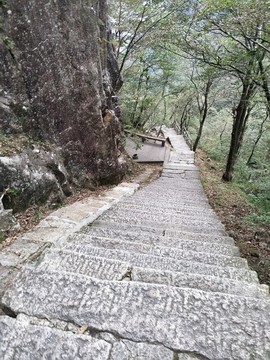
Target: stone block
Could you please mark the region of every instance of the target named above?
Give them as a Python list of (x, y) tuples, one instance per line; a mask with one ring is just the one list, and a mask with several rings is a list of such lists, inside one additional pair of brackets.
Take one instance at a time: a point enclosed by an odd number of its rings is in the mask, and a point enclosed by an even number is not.
[(80, 245), (70, 245), (67, 250), (71, 253), (76, 252), (94, 257), (98, 257), (117, 260), (127, 262), (134, 266), (145, 268), (150, 268), (160, 270), (166, 270), (174, 272), (191, 273), (205, 275), (211, 275), (222, 278), (228, 278), (250, 282), (258, 283), (257, 273), (246, 269), (228, 267), (224, 267), (206, 264), (184, 259), (183, 260), (179, 259), (168, 258), (142, 254), (138, 253), (131, 253), (127, 251), (99, 248), (93, 247), (87, 244), (83, 245), (79, 244)]
[(101, 248), (121, 250), (130, 252), (162, 257), (166, 257), (178, 260), (186, 260), (204, 263), (207, 264), (221, 266), (225, 267), (248, 268), (246, 259), (235, 256), (229, 256), (218, 254), (213, 254), (209, 252), (200, 252), (192, 250), (183, 250), (166, 246), (161, 246), (157, 243), (153, 245), (141, 242), (135, 242), (91, 236), (80, 234), (74, 234), (73, 238), (73, 242), (65, 246), (65, 249), (72, 249), (75, 240), (75, 245), (81, 244), (81, 246), (88, 245)]
[(41, 272), (25, 270), (16, 281), (16, 287), (9, 289), (2, 301), (16, 313), (22, 312), (31, 315), (67, 321), (78, 325), (85, 324), (91, 330), (108, 332), (116, 334), (121, 338), (127, 338), (131, 341), (162, 345), (180, 352), (193, 353), (211, 359), (248, 359), (251, 355), (256, 359), (268, 359), (270, 355), (270, 301), (211, 293), (195, 290), (143, 283), (129, 282), (114, 282), (86, 279), (76, 275), (53, 272)]
[(32, 326), (11, 318), (4, 317), (0, 317), (0, 358), (4, 360), (32, 360), (47, 359), (56, 360), (60, 359), (73, 360), (81, 360), (85, 359), (94, 360), (109, 360), (111, 345), (103, 340), (94, 339), (89, 336), (83, 335), (76, 335), (72, 333), (51, 328), (44, 326)]
[[(195, 251), (202, 252), (208, 252), (214, 254), (218, 254), (232, 256), (239, 256), (239, 251), (237, 247), (231, 244), (229, 237), (228, 239), (230, 244), (226, 244), (227, 238), (224, 237), (224, 242), (217, 243), (209, 241), (191, 240), (187, 239), (184, 237), (169, 238), (165, 236), (151, 235), (142, 233), (138, 233), (130, 231), (121, 231), (121, 229), (116, 229), (103, 227), (91, 226), (86, 226), (79, 232), (91, 236), (112, 239), (129, 241), (133, 243), (139, 242), (153, 246), (167, 246), (178, 249)], [(72, 243), (72, 242), (80, 239), (78, 235), (76, 234), (70, 236), (67, 241)]]

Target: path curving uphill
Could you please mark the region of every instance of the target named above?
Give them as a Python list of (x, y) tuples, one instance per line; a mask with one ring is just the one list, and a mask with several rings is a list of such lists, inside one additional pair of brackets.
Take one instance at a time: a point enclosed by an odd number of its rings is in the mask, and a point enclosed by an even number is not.
[(173, 147), (169, 161), (165, 164), (160, 178), (113, 206), (95, 221), (69, 237), (66, 242), (47, 250), (37, 263), (27, 265), (20, 273), (2, 299), (3, 306), (14, 318), (7, 316), (0, 317), (0, 359), (41, 359), (150, 360), (270, 360), (270, 301), (268, 287), (259, 284), (257, 274), (249, 269), (246, 260), (240, 258), (238, 249), (209, 205), (199, 178), (199, 172), (194, 163), (194, 154), (187, 146), (183, 138), (171, 129), (165, 129), (165, 136), (169, 137)]

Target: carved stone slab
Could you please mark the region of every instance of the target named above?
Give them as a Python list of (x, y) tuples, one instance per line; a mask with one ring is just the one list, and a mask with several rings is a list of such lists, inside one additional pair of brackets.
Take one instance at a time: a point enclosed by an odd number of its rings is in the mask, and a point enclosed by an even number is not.
[[(81, 233), (91, 236), (121, 240), (126, 240), (132, 242), (139, 242), (151, 245), (168, 246), (173, 248), (177, 248), (183, 250), (189, 250), (201, 252), (209, 252), (213, 254), (221, 254), (231, 256), (235, 256), (239, 255), (239, 251), (237, 247), (233, 245), (228, 244), (218, 243), (207, 241), (192, 240), (186, 239), (182, 237), (176, 238), (169, 238), (165, 236), (160, 236), (148, 235), (141, 233), (139, 234), (135, 232), (129, 231), (122, 231), (118, 229), (105, 228), (92, 226), (93, 227), (85, 227)], [(71, 242), (75, 241), (80, 234), (74, 234), (69, 237), (67, 241)]]
[(146, 342), (150, 344), (161, 344), (167, 347), (184, 352), (193, 352), (211, 359), (234, 359), (239, 360), (252, 358), (260, 360), (270, 359), (270, 302), (261, 300), (226, 295), (214, 294), (195, 290), (133, 282), (113, 282), (82, 279), (77, 275), (30, 271), (26, 269), (16, 281), (16, 287), (8, 291), (4, 297), (3, 302), (17, 313), (22, 312), (39, 317), (54, 318), (79, 324), (85, 324), (91, 329), (110, 332), (133, 341)]
[(112, 229), (116, 229), (129, 232), (129, 231), (136, 232), (140, 235), (144, 234), (168, 237), (171, 238), (179, 238), (202, 241), (234, 245), (234, 240), (226, 235), (212, 233), (208, 234), (201, 232), (186, 229), (180, 230), (181, 229), (170, 228), (166, 225), (160, 225), (151, 223), (136, 225), (138, 224), (128, 224), (116, 222), (102, 221), (103, 217), (94, 223), (94, 226)]
[(75, 360), (82, 359), (97, 360), (104, 360), (109, 359), (111, 345), (103, 340), (94, 339), (85, 335), (80, 336), (75, 334), (43, 326), (30, 326), (11, 318), (4, 317), (0, 317), (0, 358), (4, 360), (33, 360), (46, 359), (55, 360), (60, 359)]
[(205, 275), (174, 272), (166, 270), (162, 270), (147, 268), (137, 267), (126, 261), (122, 261), (92, 256), (74, 252), (62, 251), (52, 251), (47, 254), (42, 262), (38, 267), (38, 270), (47, 271), (70, 272), (80, 274), (101, 280), (132, 281), (144, 282), (168, 285), (172, 286), (197, 289), (210, 292), (218, 292), (232, 294), (239, 296), (265, 298), (269, 297), (269, 291), (267, 286), (236, 280), (225, 278), (221, 278), (211, 275)]
[(221, 235), (225, 235), (224, 225), (220, 224), (214, 224), (210, 221), (200, 222), (192, 222), (186, 219), (177, 220), (173, 221), (173, 217), (171, 222), (166, 221), (166, 216), (150, 216), (149, 218), (141, 219), (135, 217), (131, 214), (127, 215), (120, 216), (106, 215), (102, 216), (102, 221), (107, 221), (112, 223), (111, 226), (114, 227), (114, 223), (123, 223), (129, 225), (145, 225), (153, 228), (158, 227), (162, 227), (179, 230), (201, 233)]
[(222, 278), (229, 278), (237, 280), (242, 280), (248, 282), (258, 282), (258, 280), (256, 272), (245, 269), (226, 267), (227, 268), (197, 262), (186, 260), (179, 260), (171, 258), (167, 258), (137, 253), (130, 253), (127, 251), (98, 248), (87, 245), (74, 245), (70, 247), (70, 253), (75, 252), (95, 257), (100, 257), (122, 261), (130, 263), (133, 266), (171, 271), (174, 272), (191, 273), (196, 274), (213, 275)]
[[(185, 251), (175, 248), (156, 245), (150, 245), (143, 243), (104, 238), (91, 236), (87, 236), (82, 234), (78, 234), (73, 237), (75, 241), (75, 245), (78, 244), (84, 246), (84, 244), (100, 248), (121, 250), (135, 253), (139, 253), (148, 255), (172, 258), (178, 260), (185, 259), (187, 260), (220, 266), (228, 267), (248, 268), (246, 259), (235, 256), (227, 256), (219, 254), (213, 254), (209, 251), (204, 253), (191, 250), (185, 250)], [(72, 243), (69, 245), (65, 246), (65, 249), (69, 249), (72, 251), (74, 244)]]

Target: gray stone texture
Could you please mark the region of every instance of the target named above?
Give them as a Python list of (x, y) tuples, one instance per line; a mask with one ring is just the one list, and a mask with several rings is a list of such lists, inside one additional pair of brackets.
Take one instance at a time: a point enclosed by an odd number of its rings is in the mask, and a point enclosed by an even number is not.
[[(182, 209), (182, 212), (179, 212), (172, 214), (165, 209), (161, 210), (162, 209), (158, 210), (152, 207), (146, 208), (136, 208), (131, 207), (129, 212), (133, 215), (136, 219), (145, 220), (145, 219), (150, 220), (153, 218), (159, 218), (161, 222), (168, 222), (181, 223), (181, 221), (186, 220), (192, 222), (208, 222), (212, 221), (213, 225), (216, 224), (220, 226), (221, 224), (216, 215), (212, 214), (206, 214), (203, 212), (196, 212), (195, 208), (194, 211), (190, 211)], [(106, 214), (116, 216), (122, 217), (127, 215), (127, 208), (119, 208), (117, 209), (112, 209)]]
[[(180, 204), (184, 207), (191, 207), (196, 208), (200, 210), (206, 210), (206, 211), (211, 209), (210, 205), (205, 201), (201, 202), (196, 202), (196, 200), (188, 199), (182, 199), (176, 200), (173, 196), (171, 199), (167, 198), (162, 199), (162, 200), (152, 196), (153, 197), (144, 197), (144, 199), (140, 199), (139, 202), (137, 198), (132, 199), (126, 203), (134, 204), (143, 203), (144, 203), (148, 205), (148, 206), (155, 207), (155, 206), (162, 207), (165, 209), (168, 207), (173, 207), (174, 209), (179, 208), (179, 204)], [(166, 188), (166, 184), (164, 187)]]
[[(189, 250), (182, 251), (182, 250), (170, 247), (161, 246), (157, 245), (148, 245), (144, 243), (136, 243), (129, 241), (124, 241), (113, 239), (94, 237), (80, 235), (72, 237), (74, 240), (78, 239), (79, 244), (83, 243), (82, 247), (86, 244), (95, 247), (110, 249), (114, 249), (132, 252), (133, 253), (140, 253), (148, 255), (158, 256), (163, 257), (167, 257), (178, 260), (184, 259), (191, 260), (208, 264), (212, 265), (225, 266), (223, 267), (229, 266), (243, 268), (248, 268), (247, 261), (239, 257), (234, 257), (217, 254), (205, 253)], [(72, 251), (74, 244), (73, 243), (65, 248)]]
[[(174, 352), (162, 346), (148, 344), (141, 342), (134, 342), (126, 340), (121, 340), (114, 336), (107, 333), (97, 334), (93, 338), (86, 329), (86, 333), (82, 336), (67, 330), (63, 331), (52, 328), (52, 324), (46, 323), (46, 321), (40, 321), (23, 316), (19, 316), (19, 321), (5, 317), (0, 317), (0, 336), (1, 340), (0, 353), (1, 360), (37, 360), (44, 359), (57, 360), (61, 359), (74, 360), (125, 360), (129, 359), (144, 360), (173, 360)], [(73, 326), (78, 334), (81, 328)], [(37, 323), (32, 325), (33, 321)]]
[(135, 282), (114, 282), (91, 280), (76, 275), (54, 272), (31, 271), (26, 269), (17, 280), (14, 287), (7, 292), (3, 299), (4, 304), (10, 307), (17, 313), (21, 312), (43, 318), (56, 318), (79, 325), (84, 324), (90, 328), (100, 331), (111, 332), (121, 337), (135, 341), (156, 344), (161, 344), (172, 349), (177, 349), (181, 352), (193, 352), (211, 359), (253, 359), (264, 360), (270, 357), (270, 301), (210, 293), (202, 291)]
[(44, 326), (31, 326), (7, 317), (0, 317), (0, 358), (3, 360), (35, 360), (44, 359), (57, 360), (59, 359), (76, 360), (80, 359), (103, 360), (109, 359), (111, 345), (103, 340), (92, 339), (88, 336), (82, 335), (81, 336), (51, 328)]
[(103, 220), (107, 221), (118, 222), (123, 222), (129, 224), (143, 224), (148, 223), (153, 224), (157, 223), (163, 225), (163, 224), (171, 226), (176, 227), (186, 228), (191, 226), (200, 228), (203, 233), (204, 229), (208, 232), (211, 228), (213, 231), (220, 230), (224, 231), (224, 227), (219, 220), (213, 219), (201, 219), (197, 217), (189, 216), (175, 216), (168, 214), (157, 214), (159, 215), (148, 213), (147, 215), (141, 214), (137, 216), (133, 213), (128, 214), (124, 213), (118, 213), (114, 214), (107, 214), (103, 216)]
[[(88, 227), (88, 226), (82, 229), (82, 233), (88, 234), (89, 236), (105, 238), (130, 241), (131, 242), (139, 242), (154, 246), (154, 245), (167, 246), (183, 250), (187, 250), (217, 254), (232, 256), (236, 256), (239, 255), (239, 251), (237, 247), (232, 244), (226, 245), (226, 240), (223, 245), (223, 243), (218, 243), (207, 241), (196, 239), (198, 240), (190, 240), (185, 237), (187, 236), (172, 237), (170, 238), (166, 236), (151, 235), (137, 232), (127, 231), (123, 231), (115, 229), (94, 226)], [(71, 236), (68, 240), (69, 242), (76, 241), (77, 236)], [(79, 235), (78, 240), (81, 239)], [(227, 238), (224, 238), (225, 241)]]
[(20, 134), (30, 139), (25, 151), (12, 157), (6, 156), (0, 157), (0, 193), (9, 187), (13, 189), (9, 194), (12, 209), (20, 209), (36, 202), (45, 202), (48, 198), (53, 202), (60, 202), (63, 194), (70, 194), (69, 183), (93, 187), (97, 182), (119, 181), (127, 169), (121, 153), (120, 134), (120, 114), (116, 93), (122, 82), (110, 37), (110, 27), (106, 0), (86, 1), (57, 0), (53, 1), (37, 0), (11, 0), (0, 5), (1, 25), (0, 58), (1, 71), (0, 76), (0, 131), (8, 136)]
[(162, 235), (164, 231), (181, 231), (195, 233), (200, 234), (204, 234), (222, 236), (227, 235), (222, 225), (216, 226), (212, 224), (213, 223), (208, 221), (202, 222), (193, 222), (182, 219), (180, 223), (173, 223), (165, 222), (163, 223), (158, 221), (158, 217), (154, 218), (146, 219), (143, 221), (132, 216), (132, 214), (122, 217), (116, 216), (112, 216), (106, 215), (102, 218), (102, 222), (110, 223), (110, 227), (117, 228), (125, 226), (128, 228), (134, 228), (134, 225), (138, 227), (143, 231), (148, 231), (154, 233), (162, 233)]
[(1, 197), (0, 199), (0, 237), (2, 238), (5, 234), (7, 232), (11, 230), (14, 230), (19, 228), (19, 226), (15, 218), (12, 213), (12, 210), (1, 210)]
[[(95, 222), (95, 226), (99, 228), (116, 230), (120, 230), (126, 232), (139, 232), (140, 234), (158, 236), (164, 236), (164, 238), (182, 238), (192, 240), (196, 240), (217, 243), (233, 245), (235, 240), (225, 235), (225, 233), (219, 231), (216, 233), (207, 233), (203, 232), (198, 228), (194, 228), (191, 226), (187, 228), (182, 229), (175, 226), (169, 227), (165, 224), (163, 225), (155, 223), (145, 223), (141, 225), (137, 224), (129, 224), (118, 222), (111, 222), (103, 220), (102, 217)], [(216, 232), (216, 228), (212, 230)]]
[(210, 275), (214, 274), (216, 276), (223, 278), (229, 278), (237, 280), (243, 280), (249, 282), (258, 282), (257, 274), (255, 272), (245, 269), (229, 267), (224, 267), (206, 264), (189, 260), (181, 260), (165, 257), (167, 258), (137, 253), (132, 253), (128, 251), (105, 249), (94, 247), (87, 245), (74, 245), (69, 248), (71, 256), (73, 252), (75, 252), (95, 257), (101, 257), (109, 259), (113, 259), (131, 263), (132, 265), (140, 267), (165, 270), (176, 272)]
[(172, 206), (164, 207), (160, 204), (160, 205), (153, 206), (146, 204), (138, 202), (137, 204), (128, 203), (123, 201), (115, 208), (111, 209), (115, 214), (123, 212), (127, 212), (127, 209), (133, 213), (144, 213), (163, 214), (167, 214), (172, 213), (176, 216), (186, 216), (190, 215), (197, 216), (203, 219), (208, 217), (217, 219), (217, 215), (210, 209), (207, 211), (199, 209), (195, 206), (194, 207), (190, 206), (190, 207), (186, 206), (186, 207), (181, 206), (173, 208)]
[(38, 270), (44, 270), (77, 273), (101, 280), (130, 281), (134, 281), (160, 284), (174, 286), (184, 288), (191, 288), (211, 292), (218, 292), (232, 294), (245, 297), (250, 297), (267, 298), (269, 295), (268, 287), (262, 285), (236, 280), (218, 277), (211, 275), (205, 275), (180, 272), (174, 272), (166, 270), (139, 267), (135, 266), (132, 262), (115, 260), (111, 259), (88, 255), (80, 253), (65, 251), (53, 251), (48, 253), (38, 267)]

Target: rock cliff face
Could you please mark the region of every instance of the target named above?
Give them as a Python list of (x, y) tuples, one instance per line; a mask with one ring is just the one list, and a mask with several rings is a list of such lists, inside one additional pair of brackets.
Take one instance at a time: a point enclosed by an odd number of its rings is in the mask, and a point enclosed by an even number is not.
[[(108, 21), (106, 0), (86, 0), (82, 1), (66, 0), (10, 0), (1, 4), (2, 30), (0, 44), (0, 132), (6, 136), (22, 133), (35, 140), (34, 160), (28, 150), (22, 154), (26, 168), (31, 172), (36, 171), (50, 180), (52, 191), (63, 191), (62, 184), (69, 182), (84, 186), (97, 182), (109, 182), (118, 181), (126, 169), (119, 149), (120, 141), (120, 123), (118, 117), (119, 111), (115, 92), (122, 85), (112, 47), (109, 41), (110, 32)], [(0, 161), (0, 168), (4, 168), (5, 178), (9, 177), (9, 182), (0, 180), (0, 193), (8, 186), (18, 190), (17, 199), (23, 191), (22, 179), (26, 177), (17, 173), (24, 172), (21, 167), (14, 169), (12, 164), (20, 162), (17, 154), (15, 159)], [(39, 197), (40, 188), (36, 186), (35, 200), (44, 200), (44, 190)], [(38, 162), (36, 158), (38, 153), (42, 154)], [(59, 172), (63, 181), (59, 181)], [(31, 175), (26, 181), (31, 182)]]

